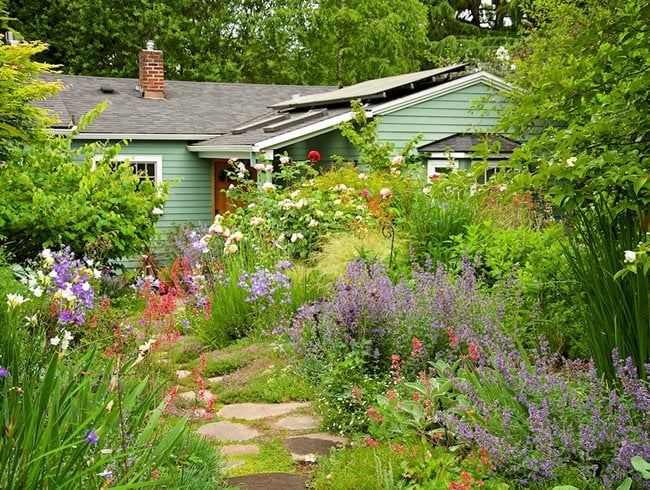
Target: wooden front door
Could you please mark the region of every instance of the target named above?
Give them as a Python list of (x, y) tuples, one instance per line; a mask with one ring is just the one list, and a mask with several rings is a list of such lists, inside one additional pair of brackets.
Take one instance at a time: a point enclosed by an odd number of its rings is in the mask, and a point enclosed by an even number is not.
[(234, 209), (234, 205), (231, 200), (227, 197), (225, 192), (231, 184), (236, 184), (236, 182), (230, 179), (227, 174), (226, 170), (232, 170), (232, 166), (227, 159), (213, 160), (213, 207), (214, 215), (219, 214), (223, 214)]

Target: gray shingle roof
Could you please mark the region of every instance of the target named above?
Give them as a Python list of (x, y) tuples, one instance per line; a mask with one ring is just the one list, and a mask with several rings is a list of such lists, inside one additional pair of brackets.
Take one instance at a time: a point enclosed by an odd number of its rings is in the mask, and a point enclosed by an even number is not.
[[(240, 84), (205, 82), (165, 81), (165, 100), (143, 99), (136, 89), (139, 80), (116, 78), (61, 75), (51, 75), (44, 78), (51, 80), (60, 79), (66, 88), (54, 98), (39, 102), (38, 106), (46, 108), (59, 115), (61, 122), (58, 126), (68, 127), (101, 102), (109, 101), (108, 108), (83, 132), (88, 133), (138, 134), (192, 134), (213, 135), (224, 134), (232, 128), (267, 112), (270, 105), (289, 98), (296, 94), (307, 95), (333, 90), (335, 87), (282, 85)], [(114, 88), (115, 93), (102, 93), (101, 86)]]
[[(417, 148), (419, 152), (443, 152), (449, 149), (452, 151), (469, 153), (475, 145), (482, 144), (486, 135), (478, 133), (462, 134), (458, 133), (448, 137), (422, 145)], [(510, 153), (521, 144), (506, 137), (501, 135), (497, 136), (491, 135), (487, 137), (490, 146), (497, 140), (501, 143), (500, 153)]]
[[(315, 117), (304, 120), (299, 119), (305, 112), (297, 112), (287, 113), (288, 118), (284, 120), (287, 124), (280, 130), (273, 132), (264, 131), (264, 127), (270, 126), (271, 124), (242, 132), (230, 132), (193, 144), (194, 147), (205, 147), (254, 144), (280, 134), (306, 127), (321, 121), (346, 113), (350, 111), (350, 107), (338, 107), (340, 108), (329, 109)], [(251, 122), (258, 119), (262, 120), (264, 119), (271, 120), (272, 115), (277, 113), (267, 113), (262, 117), (246, 122)]]

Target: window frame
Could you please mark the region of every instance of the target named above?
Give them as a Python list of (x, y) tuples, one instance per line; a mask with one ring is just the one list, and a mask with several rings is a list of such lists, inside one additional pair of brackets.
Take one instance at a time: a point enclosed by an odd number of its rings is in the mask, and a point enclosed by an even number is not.
[(155, 162), (155, 173), (153, 183), (157, 186), (163, 182), (163, 174), (162, 155), (134, 154), (123, 155), (122, 153), (114, 157), (113, 160), (119, 162), (123, 162), (128, 160), (131, 165), (139, 162), (144, 163)]

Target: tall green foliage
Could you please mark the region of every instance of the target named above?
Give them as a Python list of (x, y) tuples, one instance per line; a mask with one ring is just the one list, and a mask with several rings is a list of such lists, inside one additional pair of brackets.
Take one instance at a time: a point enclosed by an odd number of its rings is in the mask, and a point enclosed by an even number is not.
[[(45, 50), (46, 46), (40, 42), (22, 43), (15, 45), (5, 44), (4, 34), (0, 34), (0, 164), (5, 163), (8, 155), (9, 146), (16, 143), (22, 144), (31, 143), (44, 138), (48, 120), (45, 111), (31, 104), (35, 100), (40, 100), (53, 95), (60, 89), (59, 84), (38, 79), (35, 75), (49, 72), (52, 66), (34, 61), (34, 57)], [(0, 31), (8, 30), (7, 19), (3, 12), (4, 2), (0, 0)]]
[(36, 257), (43, 247), (57, 247), (65, 243), (79, 256), (86, 255), (105, 260), (112, 260), (135, 255), (156, 235), (154, 225), (158, 217), (153, 210), (162, 206), (166, 198), (165, 187), (159, 187), (135, 174), (127, 161), (116, 166), (112, 160), (119, 150), (119, 146), (110, 148), (97, 144), (87, 145), (77, 149), (71, 148), (72, 140), (67, 137), (54, 137), (26, 148), (14, 148), (11, 162), (0, 168), (0, 187), (7, 190), (0, 195), (0, 243), (17, 262)]
[(523, 22), (523, 6), (528, 0), (493, 1), (490, 5), (479, 0), (410, 0), (398, 2), (383, 0), (324, 0), (316, 2), (304, 0), (88, 0), (15, 0), (9, 4), (10, 13), (19, 20), (17, 26), (28, 39), (43, 39), (51, 45), (50, 51), (41, 55), (49, 62), (62, 65), (62, 70), (72, 74), (137, 77), (137, 53), (150, 38), (165, 52), (166, 76), (171, 79), (306, 84), (350, 84), (369, 79), (420, 70), (425, 64), (436, 65), (461, 61), (482, 60), (500, 45), (509, 43)]
[(634, 282), (631, 277), (615, 278), (624, 265), (624, 251), (636, 248), (645, 238), (650, 197), (650, 137), (650, 121), (647, 116), (647, 95), (650, 91), (650, 29), (647, 22), (650, 17), (650, 4), (642, 0), (627, 0), (623, 2), (535, 2), (541, 28), (531, 35), (521, 52), (526, 55), (519, 60), (512, 81), (523, 90), (511, 93), (513, 103), (502, 119), (502, 129), (518, 135), (531, 134), (530, 140), (513, 158), (516, 187), (532, 188), (545, 192), (550, 201), (564, 211), (573, 231), (574, 246), (567, 251), (577, 279), (582, 283), (593, 355), (601, 372), (612, 377), (611, 349), (615, 347), (623, 357), (632, 356), (641, 377), (645, 372), (645, 363), (650, 362), (647, 277), (642, 270)]

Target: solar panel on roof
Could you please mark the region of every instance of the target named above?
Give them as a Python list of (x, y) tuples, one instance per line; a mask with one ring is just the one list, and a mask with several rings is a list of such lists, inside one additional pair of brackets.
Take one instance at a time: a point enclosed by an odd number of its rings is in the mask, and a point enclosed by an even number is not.
[(296, 108), (300, 107), (324, 105), (345, 102), (361, 98), (383, 97), (386, 91), (407, 88), (415, 89), (415, 83), (431, 80), (438, 76), (463, 70), (467, 65), (462, 63), (441, 68), (377, 79), (367, 81), (333, 91), (304, 96), (269, 106), (278, 109)]

